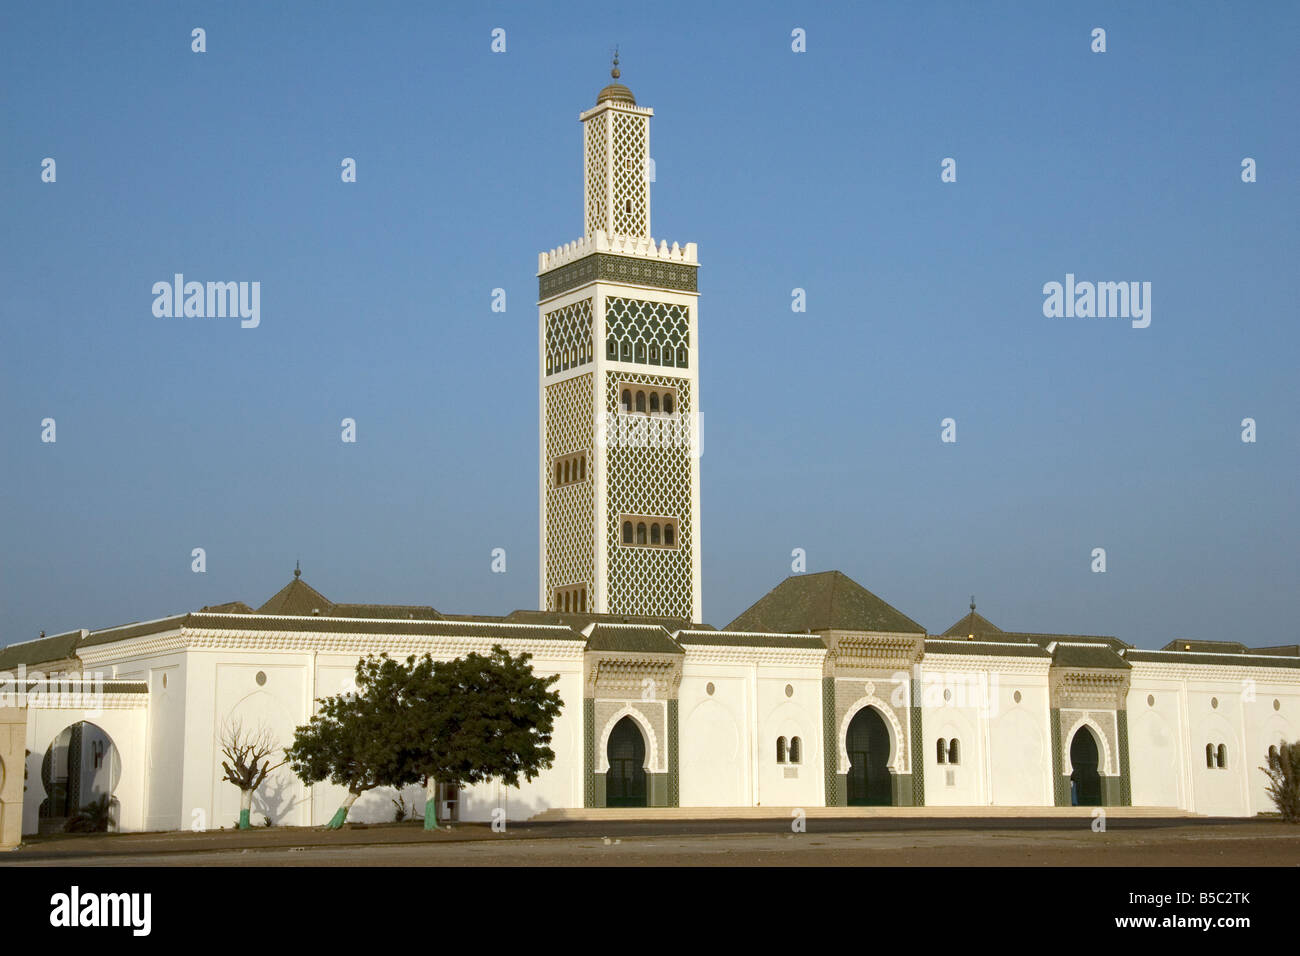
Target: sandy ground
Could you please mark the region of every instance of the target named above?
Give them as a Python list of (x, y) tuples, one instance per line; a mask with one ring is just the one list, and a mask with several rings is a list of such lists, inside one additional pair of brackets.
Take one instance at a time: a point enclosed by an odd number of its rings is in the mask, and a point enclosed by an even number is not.
[(503, 835), (483, 825), (465, 824), (431, 835), (412, 825), (357, 827), (339, 831), (281, 828), (236, 832), (139, 834), (43, 838), (0, 857), (0, 866), (568, 866), (1175, 866), (1300, 866), (1300, 828), (1269, 821), (1117, 821), (1104, 834), (1091, 831), (1088, 821), (893, 821), (878, 820), (808, 820), (808, 833), (790, 833), (788, 824), (752, 821), (596, 822), (519, 826)]

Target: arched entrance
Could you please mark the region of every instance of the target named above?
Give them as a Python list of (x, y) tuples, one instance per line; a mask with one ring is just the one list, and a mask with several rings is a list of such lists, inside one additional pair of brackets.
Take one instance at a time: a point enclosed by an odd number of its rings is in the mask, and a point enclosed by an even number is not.
[(1071, 804), (1077, 806), (1102, 806), (1101, 781), (1099, 770), (1099, 751), (1096, 739), (1088, 726), (1081, 726), (1076, 732), (1070, 746), (1071, 778)]
[(609, 736), (607, 751), (609, 768), (606, 774), (606, 805), (610, 807), (647, 807), (647, 788), (644, 767), (646, 751), (645, 742), (639, 727), (630, 716), (624, 716), (615, 726)]
[[(121, 775), (121, 758), (110, 736), (100, 727), (86, 720), (68, 726), (56, 736), (44, 754), (41, 769), (41, 781), (47, 796), (38, 810), (40, 833), (60, 832), (75, 819), (80, 829), (115, 829), (118, 816), (118, 806), (113, 794)], [(82, 813), (98, 806), (100, 813)]]
[(846, 738), (846, 746), (849, 762), (847, 803), (852, 806), (891, 805), (891, 788), (888, 766), (890, 743), (888, 731), (879, 713), (873, 707), (867, 706), (859, 710), (850, 723)]

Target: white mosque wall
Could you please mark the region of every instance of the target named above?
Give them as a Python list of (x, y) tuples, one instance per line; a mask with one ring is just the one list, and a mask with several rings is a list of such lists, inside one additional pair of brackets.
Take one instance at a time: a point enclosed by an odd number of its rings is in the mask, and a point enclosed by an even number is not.
[(999, 673), (999, 680), (991, 696), (993, 703), (988, 720), (989, 752), (986, 765), (991, 775), (989, 804), (997, 806), (1051, 806), (1053, 802), (1050, 695), (1046, 672), (1037, 673)]
[(1125, 710), (1128, 728), (1131, 801), (1134, 806), (1190, 808), (1191, 783), (1188, 764), (1189, 743), (1182, 685), (1180, 681), (1134, 670)]
[[(1128, 714), (1133, 805), (1138, 806), (1173, 806), (1208, 815), (1243, 816), (1276, 810), (1266, 792), (1267, 780), (1263, 770), (1269, 746), (1300, 738), (1300, 689), (1292, 671), (1258, 668), (1143, 663), (1135, 665), (1128, 702)], [(1219, 767), (1218, 746), (1225, 746), (1225, 766)], [(1213, 760), (1207, 759), (1206, 746), (1213, 747)]]
[[(824, 805), (824, 762), (822, 732), (822, 677), (824, 652), (688, 646), (679, 693), (679, 804), (684, 807), (717, 806), (757, 806), (802, 807)], [(800, 742), (800, 762), (790, 761), (788, 747), (796, 736)], [(778, 762), (777, 739), (786, 738), (787, 762)]]
[[(917, 757), (923, 762), (926, 806), (1049, 806), (1053, 804), (1048, 660), (1028, 662), (1020, 658), (977, 657), (972, 655), (928, 655), (921, 666), (922, 750)], [(951, 741), (959, 741), (958, 764), (951, 763)], [(945, 758), (939, 761), (938, 741), (945, 741)]]
[[(29, 784), (24, 804), (24, 832), (35, 832), (44, 791), (39, 770), (47, 746), (66, 726), (88, 719), (111, 737), (123, 764), (114, 796), (120, 804), (119, 828), (126, 830), (231, 826), (238, 816), (238, 791), (221, 777), (218, 737), (222, 722), (236, 716), (249, 728), (264, 723), (287, 746), (296, 727), (309, 721), (315, 700), (350, 688), (359, 652), (194, 648), (147, 653), (128, 643), (97, 647), (86, 669), (148, 682), (147, 703), (104, 709), (100, 714), (32, 708), (28, 716)], [(687, 645), (679, 694), (679, 801), (682, 806), (820, 806), (825, 802), (822, 685), (825, 651)], [(1289, 669), (1134, 662), (1127, 705), (1131, 798), (1134, 806), (1175, 807), (1211, 815), (1244, 815), (1272, 811), (1262, 767), (1269, 746), (1300, 738), (1300, 675)], [(1053, 801), (1048, 662), (930, 653), (920, 667), (923, 738), (920, 752), (908, 756), (925, 767), (925, 803), (931, 806), (1050, 806)], [(580, 645), (532, 660), (538, 674), (557, 674), (564, 707), (554, 730), (555, 766), (515, 790), (492, 781), (462, 792), (457, 812), (464, 821), (488, 821), (501, 809), (508, 824), (552, 808), (580, 807), (584, 804), (583, 665)], [(344, 798), (342, 789), (326, 783), (306, 788), (284, 767), (258, 795), (253, 821), (265, 814), (277, 825), (321, 825), (330, 819)], [(367, 793), (353, 808), (349, 818), (358, 822), (391, 821), (395, 792)], [(778, 763), (777, 739), (801, 740), (801, 762)], [(959, 764), (938, 763), (935, 742), (960, 740)], [(412, 814), (423, 812), (423, 792), (411, 787), (403, 794)], [(1216, 766), (1219, 743), (1226, 745), (1227, 767)], [(1215, 767), (1206, 766), (1205, 745), (1215, 745)], [(430, 643), (450, 657), (465, 648)]]
[[(317, 699), (351, 689), (361, 653), (190, 648), (180, 651), (105, 663), (118, 678), (147, 679), (150, 690), (148, 708), (141, 711), (141, 734), (131, 748), (142, 770), (140, 794), (132, 796), (123, 820), (124, 829), (177, 829), (231, 827), (238, 819), (239, 791), (222, 777), (219, 734), (225, 720), (240, 719), (248, 730), (265, 724), (283, 747), (292, 742), (294, 729), (310, 720)], [(503, 808), (507, 820), (520, 820), (551, 807), (582, 806), (582, 679), (581, 644), (567, 657), (532, 659), (537, 674), (556, 674), (564, 706), (556, 725), (551, 746), (557, 755), (553, 767), (515, 789), (491, 782), (462, 792), (459, 813), (463, 820), (491, 820), (494, 808)], [(321, 825), (329, 821), (346, 796), (344, 788), (325, 782), (306, 788), (286, 766), (273, 774), (254, 799), (254, 824), (268, 816), (275, 825)], [(394, 820), (396, 791), (383, 787), (362, 795), (349, 813), (349, 821), (385, 822)], [(412, 786), (402, 793), (412, 813), (422, 816), (424, 803), (422, 788)], [(517, 654), (509, 641), (484, 640), (480, 653), (499, 642)], [(38, 799), (30, 810), (34, 822)]]
[[(29, 706), (27, 710), (27, 781), (23, 804), (23, 834), (38, 833), (40, 806), (47, 796), (42, 779), (42, 766), (46, 753), (65, 730), (84, 720), (89, 726), (83, 729), (81, 762), (82, 786), (80, 802), (83, 806), (107, 791), (117, 803), (116, 829), (122, 832), (138, 831), (145, 828), (143, 812), (147, 771), (145, 755), (147, 708), (140, 702), (122, 699), (127, 695), (113, 695), (114, 699), (101, 708)], [(95, 742), (104, 743), (104, 759), (99, 769), (94, 766), (93, 751)], [(53, 758), (57, 774), (59, 761), (67, 762), (67, 754)]]
[(1277, 747), (1284, 741), (1292, 744), (1300, 739), (1300, 686), (1284, 684), (1261, 677), (1244, 691), (1242, 705), (1244, 717), (1247, 752), (1240, 763), (1248, 774), (1248, 795), (1250, 812), (1276, 812), (1276, 808), (1267, 792), (1268, 779), (1261, 769), (1265, 765), (1269, 747)]

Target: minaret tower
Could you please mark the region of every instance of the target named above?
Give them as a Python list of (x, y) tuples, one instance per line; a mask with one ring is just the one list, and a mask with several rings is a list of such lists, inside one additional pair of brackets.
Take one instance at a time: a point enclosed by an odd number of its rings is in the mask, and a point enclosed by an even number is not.
[(584, 235), (539, 257), (540, 447), (540, 607), (546, 610), (668, 617), (701, 622), (697, 295), (697, 245), (657, 242), (650, 235), (650, 185), (655, 179), (649, 148), (650, 108), (638, 107), (631, 90), (621, 84), (616, 53), (611, 83), (599, 92), (595, 106), (579, 115), (584, 127)]

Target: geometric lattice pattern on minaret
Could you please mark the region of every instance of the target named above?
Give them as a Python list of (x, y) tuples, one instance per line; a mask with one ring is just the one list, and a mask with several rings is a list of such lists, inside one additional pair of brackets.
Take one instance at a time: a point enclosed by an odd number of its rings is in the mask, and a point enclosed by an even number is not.
[(584, 125), (584, 143), (586, 178), (585, 217), (586, 235), (592, 236), (599, 230), (606, 230), (606, 215), (607, 149), (605, 132), (608, 114), (603, 113), (590, 118)]
[(687, 367), (689, 360), (689, 309), (686, 305), (645, 301), (611, 296), (606, 299), (606, 357), (611, 360), (670, 367)]
[(647, 149), (648, 121), (644, 117), (615, 112), (611, 114), (613, 118), (613, 147), (614, 177), (613, 181), (614, 219), (614, 234), (624, 236), (649, 236), (648, 182), (644, 166)]
[(593, 394), (593, 374), (587, 373), (546, 386), (546, 438), (547, 460), (543, 465), (547, 472), (546, 539), (546, 607), (553, 610), (554, 588), (585, 584), (588, 596), (594, 592), (594, 502), (592, 469), (588, 464), (585, 479), (556, 487), (553, 470), (548, 464), (558, 457), (581, 451), (586, 453), (588, 462), (592, 462), (594, 449)]
[(584, 299), (547, 313), (545, 334), (546, 362), (545, 374), (551, 375), (592, 362), (592, 304), (590, 299)]
[[(689, 377), (606, 372), (605, 408), (610, 424), (606, 434), (608, 594), (608, 613), (667, 616), (691, 621), (693, 613), (693, 545), (696, 532), (692, 518), (691, 455), (687, 425), (691, 420), (693, 401)], [(619, 383), (676, 388), (678, 396), (678, 414), (666, 418), (684, 425), (674, 431), (681, 438), (665, 447), (638, 441), (622, 443), (613, 424), (619, 419)], [(619, 516), (623, 514), (672, 517), (678, 519), (679, 539), (677, 548), (630, 547), (621, 545)], [(647, 416), (626, 415), (627, 419), (644, 422)]]

